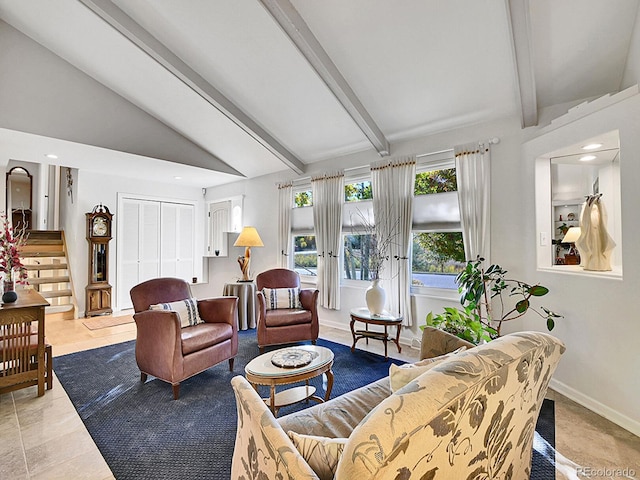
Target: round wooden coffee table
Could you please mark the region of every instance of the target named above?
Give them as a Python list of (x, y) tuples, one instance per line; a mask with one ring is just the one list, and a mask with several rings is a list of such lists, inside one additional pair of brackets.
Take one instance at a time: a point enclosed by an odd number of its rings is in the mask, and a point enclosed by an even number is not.
[[(307, 345), (301, 345), (265, 353), (251, 360), (245, 367), (245, 375), (248, 381), (253, 385), (256, 390), (258, 385), (266, 385), (270, 387), (270, 395), (268, 399), (264, 399), (273, 413), (276, 417), (279, 408), (305, 400), (310, 399), (320, 403), (329, 400), (333, 384), (333, 375), (332, 368), (334, 357), (333, 353), (329, 348)], [(271, 358), (275, 355), (291, 349), (299, 349), (312, 354), (312, 358), (309, 364), (293, 367), (280, 367), (273, 364)], [(327, 379), (327, 384), (324, 399), (315, 395), (316, 390), (314, 386), (309, 385), (309, 379), (322, 375), (325, 372)], [(276, 386), (296, 383), (304, 381), (305, 385), (291, 388), (276, 392)]]

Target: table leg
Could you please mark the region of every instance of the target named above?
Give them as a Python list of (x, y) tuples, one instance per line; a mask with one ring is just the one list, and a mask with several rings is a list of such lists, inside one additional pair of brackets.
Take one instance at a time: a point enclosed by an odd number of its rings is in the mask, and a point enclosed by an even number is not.
[(397, 346), (398, 350), (398, 353), (401, 353), (401, 347), (399, 343), (400, 334), (401, 332), (401, 325), (397, 325), (397, 332), (395, 342)]
[(327, 385), (325, 395), (325, 402), (329, 400), (333, 385), (334, 378), (334, 374), (330, 368), (326, 373), (327, 381)]
[(275, 386), (273, 383), (270, 387), (270, 408), (274, 416), (278, 415), (276, 409), (275, 404)]
[(354, 317), (352, 315), (350, 325), (350, 329), (352, 334), (353, 342), (353, 346), (352, 344), (351, 350), (352, 354), (355, 350), (356, 342), (356, 336), (354, 328), (355, 321), (356, 321)]
[(387, 345), (388, 335), (387, 325), (384, 325), (384, 338), (382, 339), (384, 344), (384, 353), (385, 359), (388, 359)]

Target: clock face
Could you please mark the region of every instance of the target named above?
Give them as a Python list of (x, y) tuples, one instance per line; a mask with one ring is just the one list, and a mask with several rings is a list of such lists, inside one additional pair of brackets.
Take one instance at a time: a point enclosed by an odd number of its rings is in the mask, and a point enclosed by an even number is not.
[(105, 217), (96, 217), (93, 222), (92, 230), (93, 236), (107, 236), (108, 232), (108, 227)]

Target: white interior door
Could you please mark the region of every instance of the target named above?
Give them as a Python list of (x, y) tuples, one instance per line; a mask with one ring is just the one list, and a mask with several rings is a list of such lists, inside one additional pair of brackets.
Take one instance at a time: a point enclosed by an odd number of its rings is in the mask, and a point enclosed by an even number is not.
[(121, 309), (132, 308), (129, 292), (132, 287), (146, 280), (159, 277), (160, 271), (160, 206), (159, 202), (138, 200), (138, 199), (123, 198), (120, 203), (118, 236), (117, 241), (118, 254), (117, 283), (117, 301)]

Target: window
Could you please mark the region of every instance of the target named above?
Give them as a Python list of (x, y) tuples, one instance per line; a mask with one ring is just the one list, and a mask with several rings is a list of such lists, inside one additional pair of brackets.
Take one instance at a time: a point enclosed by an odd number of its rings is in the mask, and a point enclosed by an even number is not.
[(457, 289), (455, 276), (465, 268), (465, 261), (462, 232), (414, 232), (412, 236), (412, 285), (419, 287), (426, 287), (452, 289)]
[(417, 173), (415, 182), (414, 195), (422, 195), (457, 191), (456, 172), (455, 168), (426, 171)]
[(373, 245), (373, 236), (369, 234), (349, 234), (344, 236), (343, 261), (344, 266), (343, 275), (343, 279), (354, 280), (370, 280), (371, 276), (369, 270), (369, 252)]
[(313, 206), (312, 190), (307, 190), (309, 191), (305, 191), (294, 193), (294, 208), (299, 207), (304, 207)]
[(362, 181), (345, 185), (345, 202), (349, 202), (365, 200), (372, 199), (372, 189), (370, 181), (366, 180), (367, 181)]
[(315, 235), (299, 235), (294, 237), (294, 269), (299, 275), (313, 276), (317, 276), (317, 252)]
[(442, 165), (444, 168), (418, 172), (416, 175), (411, 259), (412, 271), (412, 286), (419, 287), (458, 289), (454, 278), (465, 268), (465, 258), (457, 198), (456, 168)]

